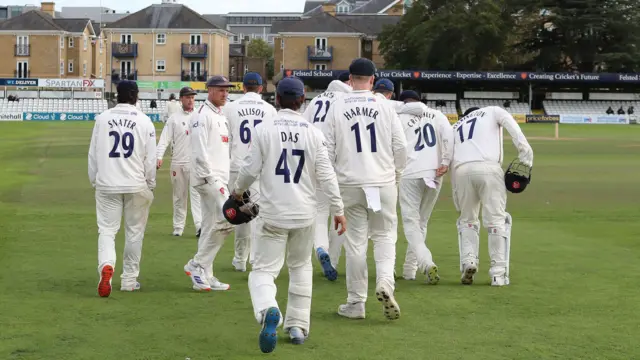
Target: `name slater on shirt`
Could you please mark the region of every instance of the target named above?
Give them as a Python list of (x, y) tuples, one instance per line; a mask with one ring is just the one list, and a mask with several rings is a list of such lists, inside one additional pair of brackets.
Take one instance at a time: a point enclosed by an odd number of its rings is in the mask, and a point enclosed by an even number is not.
[(379, 113), (378, 110), (362, 106), (363, 107), (355, 107), (347, 110), (343, 115), (347, 120), (351, 120), (355, 117), (363, 116), (366, 117), (372, 118), (376, 120)]
[(115, 126), (122, 127), (130, 129), (131, 129), (135, 128), (136, 122), (128, 119), (113, 119), (108, 121), (109, 127), (111, 129), (115, 127)]
[(244, 108), (238, 110), (237, 113), (239, 117), (256, 116), (264, 119), (266, 114), (264, 110), (255, 108)]

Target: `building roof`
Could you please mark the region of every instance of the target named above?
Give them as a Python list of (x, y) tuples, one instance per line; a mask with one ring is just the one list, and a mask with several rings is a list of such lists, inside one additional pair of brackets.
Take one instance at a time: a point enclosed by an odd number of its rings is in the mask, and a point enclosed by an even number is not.
[(66, 31), (74, 33), (82, 33), (85, 29), (90, 21), (88, 18), (73, 19), (71, 18), (54, 18), (53, 20), (55, 24), (56, 24), (60, 27)]
[(181, 4), (165, 3), (167, 4), (154, 4), (114, 22), (107, 24), (106, 28), (135, 29), (220, 29), (220, 27), (215, 25), (193, 10)]
[(385, 25), (394, 25), (400, 20), (401, 16), (375, 15), (339, 15), (333, 16), (327, 13), (322, 13), (312, 17), (300, 20), (295, 20), (277, 21), (273, 22), (271, 29), (272, 33), (361, 33), (369, 35), (376, 35), (380, 33)]
[(207, 20), (220, 28), (226, 28), (227, 23), (225, 14), (203, 14), (202, 16)]
[(398, 0), (370, 0), (365, 4), (353, 10), (352, 13), (357, 14), (377, 14), (386, 8), (398, 2)]
[[(45, 13), (38, 10), (30, 10), (18, 16), (10, 18), (0, 23), (0, 31), (35, 31), (76, 32), (83, 32), (90, 19), (56, 19)], [(71, 21), (64, 21), (66, 20), (73, 20)]]

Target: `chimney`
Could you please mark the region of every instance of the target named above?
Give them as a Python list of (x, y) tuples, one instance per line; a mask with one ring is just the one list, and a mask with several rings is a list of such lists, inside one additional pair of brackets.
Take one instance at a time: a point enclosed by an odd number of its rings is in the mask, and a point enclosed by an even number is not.
[(41, 11), (45, 13), (46, 13), (52, 17), (55, 17), (55, 3), (53, 2), (42, 2), (41, 5)]
[(327, 2), (322, 5), (322, 10), (324, 13), (328, 13), (330, 15), (335, 16), (336, 14), (336, 5), (330, 2)]

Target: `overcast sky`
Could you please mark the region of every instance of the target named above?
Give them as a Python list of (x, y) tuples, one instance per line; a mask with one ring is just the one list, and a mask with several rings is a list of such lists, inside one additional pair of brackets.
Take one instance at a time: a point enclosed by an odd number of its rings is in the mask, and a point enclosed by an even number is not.
[[(230, 12), (302, 12), (304, 4), (304, 0), (178, 0), (178, 2), (188, 6), (201, 14), (222, 14)], [(154, 3), (160, 3), (161, 0), (72, 0), (48, 0), (55, 2), (58, 11), (65, 6), (99, 6), (101, 5), (119, 11), (127, 11), (135, 12)], [(0, 0), (0, 5), (39, 5), (41, 1), (35, 0), (25, 1), (17, 0)]]

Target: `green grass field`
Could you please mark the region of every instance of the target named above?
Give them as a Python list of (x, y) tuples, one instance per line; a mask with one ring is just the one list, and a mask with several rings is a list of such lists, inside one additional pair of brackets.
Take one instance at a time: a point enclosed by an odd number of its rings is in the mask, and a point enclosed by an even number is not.
[[(158, 186), (145, 239), (141, 269), (142, 290), (137, 293), (119, 293), (120, 258), (111, 298), (97, 297), (97, 231), (93, 191), (87, 179), (87, 153), (92, 123), (47, 122), (37, 123), (0, 122), (0, 292), (0, 359), (177, 359), (253, 359), (259, 356), (282, 359), (640, 359), (638, 318), (640, 259), (640, 189), (640, 126), (561, 125), (560, 140), (542, 139), (553, 136), (553, 126), (540, 124), (522, 125), (535, 151), (533, 182), (524, 194), (509, 196), (508, 209), (513, 216), (511, 286), (497, 289), (489, 286), (485, 231), (481, 232), (481, 268), (472, 287), (459, 286), (458, 251), (454, 209), (447, 180), (429, 226), (429, 245), (440, 268), (442, 280), (437, 287), (398, 279), (396, 296), (403, 312), (400, 321), (387, 322), (373, 294), (375, 272), (370, 259), (370, 294), (366, 320), (355, 321), (340, 318), (335, 311), (346, 298), (343, 259), (338, 282), (330, 283), (322, 277), (315, 262), (311, 336), (305, 345), (295, 347), (282, 338), (274, 354), (262, 355), (257, 345), (258, 326), (253, 317), (247, 286), (247, 273), (232, 272), (232, 239), (228, 239), (217, 261), (217, 276), (233, 286), (229, 292), (195, 293), (182, 269), (197, 247), (191, 220), (185, 238), (171, 237), (171, 188), (166, 165), (158, 176)], [(288, 277), (285, 269), (278, 280), (280, 305), (285, 308)], [(400, 235), (396, 268), (400, 274), (407, 241)], [(504, 141), (508, 160), (516, 155), (510, 141)], [(123, 233), (118, 236), (118, 257), (122, 257)]]

